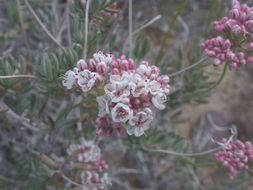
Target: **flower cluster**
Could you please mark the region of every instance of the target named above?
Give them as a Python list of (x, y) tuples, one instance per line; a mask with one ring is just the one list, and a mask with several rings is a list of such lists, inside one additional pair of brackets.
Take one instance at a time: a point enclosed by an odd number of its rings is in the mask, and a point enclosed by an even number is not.
[(245, 4), (241, 5), (238, 0), (233, 0), (232, 3), (232, 8), (230, 11), (230, 17), (225, 17), (220, 20), (221, 21), (214, 21), (213, 24), (214, 27), (217, 32), (231, 32), (237, 35), (250, 33), (248, 32), (253, 29), (253, 9), (249, 7), (249, 6)]
[(220, 36), (208, 40), (201, 44), (201, 48), (203, 49), (205, 54), (209, 57), (213, 58), (213, 62), (215, 66), (220, 65), (223, 61), (229, 64), (231, 68), (236, 68), (242, 66), (248, 62), (253, 64), (253, 58), (248, 50), (252, 50), (253, 46), (253, 41), (252, 34), (250, 33), (253, 28), (253, 8), (251, 8), (245, 4), (241, 5), (238, 0), (232, 0), (232, 8), (230, 11), (230, 16), (222, 18), (220, 21), (214, 21), (213, 24), (215, 31), (224, 35), (226, 39), (224, 39)]
[(230, 180), (235, 178), (238, 171), (239, 170), (248, 170), (249, 168), (249, 163), (253, 163), (253, 144), (250, 142), (246, 142), (244, 143), (238, 140), (233, 140), (229, 142), (228, 141), (227, 139), (223, 139), (224, 146), (224, 150), (216, 152), (215, 155), (216, 160), (218, 161), (225, 167), (229, 170), (229, 176)]
[[(79, 144), (70, 145), (69, 149), (67, 151), (70, 157), (76, 156), (76, 160), (79, 163), (85, 165), (85, 164), (89, 164), (89, 168), (88, 166), (86, 171), (82, 170), (79, 175), (80, 177), (79, 181), (85, 186), (79, 190), (81, 190), (85, 189), (86, 190), (102, 190), (106, 189), (107, 186), (111, 184), (110, 180), (107, 173), (103, 172), (109, 168), (105, 160), (101, 159), (101, 155), (100, 148), (91, 141), (86, 141), (85, 139), (81, 139), (81, 143)], [(71, 160), (71, 162), (74, 162), (75, 160)]]
[(63, 80), (63, 84), (67, 89), (71, 89), (74, 85), (75, 86), (79, 87), (82, 91), (86, 92), (91, 90), (94, 86), (103, 82), (104, 78), (107, 73), (108, 65), (112, 60), (111, 56), (109, 54), (107, 55), (100, 53), (95, 53), (92, 59), (91, 58), (87, 64), (84, 59), (82, 59), (77, 62), (77, 67), (76, 67), (72, 70), (67, 71)]
[(226, 62), (230, 62), (230, 67), (236, 68), (237, 67), (244, 65), (246, 62), (245, 58), (245, 54), (243, 52), (239, 52), (235, 53), (231, 50), (231, 43), (229, 40), (225, 40), (220, 36), (207, 40), (201, 44), (201, 48), (205, 49), (204, 50), (204, 54), (205, 54), (208, 56), (213, 58), (213, 63), (216, 67), (217, 66), (223, 62), (228, 61)]
[(126, 128), (129, 135), (142, 136), (145, 130), (149, 128), (149, 125), (153, 119), (153, 113), (152, 109), (156, 108), (161, 110), (165, 108), (165, 103), (170, 90), (169, 81), (169, 76), (159, 76), (159, 68), (155, 66), (149, 66), (148, 62), (144, 61), (140, 63), (138, 67), (135, 67), (134, 61), (123, 56), (117, 58), (111, 54), (106, 54), (99, 52), (94, 54), (92, 59), (87, 63), (83, 60), (78, 61), (77, 67), (72, 70), (66, 72), (63, 82), (63, 85), (69, 89), (75, 86), (86, 92), (99, 85), (104, 84), (104, 90), (105, 94), (96, 98), (99, 106), (99, 110), (98, 117), (96, 121), (99, 127), (97, 128), (96, 135), (102, 135), (111, 136), (115, 129), (117, 137), (122, 137), (124, 134), (124, 127)]

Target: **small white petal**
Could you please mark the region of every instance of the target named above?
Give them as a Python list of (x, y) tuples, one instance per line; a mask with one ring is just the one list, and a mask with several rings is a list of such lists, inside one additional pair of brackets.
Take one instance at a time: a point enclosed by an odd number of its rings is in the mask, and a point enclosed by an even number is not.
[(161, 84), (155, 80), (151, 81), (148, 83), (148, 88), (151, 94), (154, 95), (159, 93), (162, 92)]
[(97, 78), (97, 74), (95, 72), (91, 72), (88, 70), (84, 70), (80, 72), (77, 78), (78, 80), (77, 79), (77, 83), (81, 88), (82, 90), (86, 92), (90, 90), (91, 90), (91, 89), (95, 84)]
[(153, 97), (152, 98), (152, 102), (155, 107), (161, 110), (165, 109), (166, 106), (163, 104), (166, 102), (167, 98), (165, 94), (163, 93), (159, 93), (157, 94)]
[(144, 133), (144, 129), (141, 127), (136, 127), (134, 133), (134, 135), (138, 137), (143, 135)]
[(119, 103), (112, 109), (111, 114), (112, 112), (112, 119), (117, 122), (125, 122), (132, 118), (132, 114), (133, 114), (132, 110), (126, 105), (121, 103)]
[(109, 113), (109, 105), (108, 107), (109, 101), (109, 97), (106, 95), (102, 96), (100, 96), (96, 98), (97, 102), (99, 106), (99, 111), (98, 116), (101, 117), (102, 117)]
[(75, 81), (75, 76), (76, 76), (75, 72), (74, 72), (70, 70), (68, 71), (67, 71), (62, 82), (62, 83), (67, 89), (71, 89), (72, 88)]

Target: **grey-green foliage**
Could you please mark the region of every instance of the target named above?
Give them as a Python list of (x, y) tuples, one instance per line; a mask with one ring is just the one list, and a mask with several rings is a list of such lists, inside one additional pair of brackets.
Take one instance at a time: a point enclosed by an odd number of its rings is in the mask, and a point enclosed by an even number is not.
[(78, 49), (76, 49), (72, 47), (65, 49), (52, 54), (45, 53), (39, 56), (36, 62), (35, 69), (36, 72), (39, 78), (37, 88), (39, 92), (46, 93), (50, 93), (57, 94), (57, 93), (62, 91), (63, 89), (61, 82), (63, 78), (62, 78), (66, 71), (69, 69), (73, 68), (77, 61), (79, 57), (78, 53)]
[[(25, 59), (21, 57), (19, 61), (14, 59), (13, 57), (9, 56), (3, 56), (5, 57), (0, 58), (0, 75), (2, 76), (6, 76), (23, 74), (26, 72)], [(9, 88), (14, 87), (12, 86), (20, 81), (20, 80), (16, 78), (11, 78), (13, 79), (1, 79), (0, 81), (0, 85), (5, 88)]]
[[(208, 62), (202, 64), (197, 67), (186, 72), (181, 74), (178, 78), (180, 77), (183, 84), (183, 86), (178, 90), (170, 94), (169, 98), (168, 105), (174, 108), (175, 107), (179, 106), (185, 103), (196, 104), (205, 103), (207, 102), (207, 98), (211, 95), (211, 92), (206, 90), (213, 84), (210, 84), (208, 80), (209, 76), (205, 73), (204, 68), (209, 65), (211, 65), (210, 61), (206, 61)], [(172, 64), (177, 70), (181, 70), (182, 68), (182, 63), (184, 60), (184, 56), (187, 56), (190, 64), (191, 63), (192, 64), (198, 61), (202, 58), (203, 58), (203, 54), (201, 53), (201, 49), (199, 46), (200, 42), (196, 40), (193, 44), (190, 52), (189, 55), (185, 55), (185, 54), (182, 49), (178, 49), (177, 57), (173, 60)], [(173, 77), (171, 81), (171, 86), (175, 85), (177, 81), (177, 77)]]
[(150, 50), (150, 40), (149, 40), (146, 38), (140, 36), (138, 37), (137, 37), (133, 51), (134, 56), (136, 59), (137, 60), (141, 60), (147, 55)]
[(126, 139), (123, 139), (129, 148), (136, 150), (142, 149), (142, 146), (149, 149), (150, 148), (164, 149), (181, 152), (186, 152), (190, 148), (188, 144), (185, 141), (183, 137), (173, 132), (168, 132), (167, 130), (163, 129), (156, 128), (152, 128), (145, 132), (145, 135), (141, 136), (142, 137), (127, 136)]
[(173, 132), (167, 132), (166, 130), (162, 129), (151, 129), (147, 132), (147, 136), (143, 136), (139, 139), (142, 144), (147, 147), (161, 149), (167, 149), (175, 151), (183, 152), (187, 152), (185, 151), (189, 150), (189, 146), (185, 141), (183, 137)]

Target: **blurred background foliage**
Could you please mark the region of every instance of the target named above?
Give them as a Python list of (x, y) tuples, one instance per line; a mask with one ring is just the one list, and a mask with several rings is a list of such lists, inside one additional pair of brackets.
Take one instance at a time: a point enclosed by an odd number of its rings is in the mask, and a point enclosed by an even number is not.
[[(63, 74), (75, 65), (82, 55), (84, 40), (84, 9), (78, 0), (73, 1), (59, 0), (29, 0), (30, 4), (42, 22), (63, 48), (58, 47), (45, 33), (28, 10), (23, 0), (0, 0), (0, 75), (34, 74), (36, 79), (0, 79), (0, 190), (21, 189), (27, 190), (42, 189), (52, 189), (69, 190), (74, 188), (62, 185), (56, 175), (54, 170), (42, 164), (37, 155), (40, 152), (49, 155), (65, 156), (68, 145), (79, 142), (79, 138), (95, 139), (100, 145), (104, 153), (104, 157), (110, 164), (112, 177), (117, 179), (111, 189), (162, 189), (188, 190), (195, 189), (217, 190), (250, 189), (251, 177), (247, 174), (239, 175), (238, 179), (230, 182), (222, 170), (213, 170), (213, 157), (184, 159), (156, 154), (145, 151), (142, 147), (146, 147), (172, 150), (180, 152), (190, 152), (198, 150), (189, 139), (185, 140), (184, 135), (177, 133), (175, 121), (180, 122), (179, 115), (183, 106), (188, 104), (197, 105), (207, 103), (213, 91), (207, 91), (219, 77), (222, 71), (211, 67), (209, 61), (181, 75), (171, 78), (171, 94), (167, 103), (167, 109), (161, 113), (157, 113), (157, 119), (144, 137), (139, 138), (128, 136), (121, 140), (117, 139), (95, 138), (95, 120), (97, 113), (95, 97), (97, 92), (86, 94), (80, 92), (69, 91), (63, 88), (61, 82)], [(215, 0), (146, 0), (134, 1), (134, 30), (138, 28), (151, 19), (160, 14), (162, 18), (150, 26), (134, 35), (133, 59), (137, 62), (147, 60), (151, 63), (159, 66), (162, 74), (167, 74), (175, 72), (198, 61), (203, 57), (199, 45), (203, 40), (212, 36), (211, 22), (222, 17), (231, 1)], [(118, 56), (123, 54), (130, 55), (128, 40), (128, 14), (126, 1), (120, 0), (92, 0), (89, 11), (90, 25), (87, 58), (91, 57), (93, 53), (99, 50), (113, 53)], [(119, 18), (113, 19), (103, 17), (98, 13), (113, 2), (117, 2), (122, 12)], [(120, 168), (135, 168), (139, 172), (131, 174), (112, 175)], [(184, 122), (185, 127), (190, 126), (189, 122)]]

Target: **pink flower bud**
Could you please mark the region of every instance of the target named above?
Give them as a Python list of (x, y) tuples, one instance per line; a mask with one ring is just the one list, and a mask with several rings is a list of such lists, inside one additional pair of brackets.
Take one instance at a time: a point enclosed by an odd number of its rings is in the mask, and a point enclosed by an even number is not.
[(127, 60), (123, 60), (121, 63), (121, 65), (120, 65), (122, 70), (127, 71), (129, 70), (129, 64)]
[(104, 127), (100, 127), (96, 129), (96, 136), (104, 136), (105, 135), (105, 131)]
[(96, 67), (96, 71), (101, 74), (105, 74), (107, 71), (107, 66), (104, 62), (100, 62), (98, 63), (97, 63)]
[(109, 64), (114, 68), (119, 68), (119, 63), (118, 62), (114, 60), (115, 61), (113, 61)]
[(221, 62), (221, 60), (216, 58), (213, 60), (213, 64), (216, 66), (218, 66)]
[(243, 32), (242, 28), (238, 25), (233, 25), (235, 26), (231, 26), (233, 27), (231, 28), (233, 33), (237, 35), (244, 33)]
[(139, 64), (141, 65), (145, 65), (148, 66), (148, 62), (147, 61), (143, 61)]
[(82, 59), (78, 61), (77, 64), (77, 68), (81, 71), (82, 71), (88, 68), (88, 66), (86, 62), (84, 62), (86, 61)]
[(231, 46), (231, 42), (229, 40), (225, 40), (223, 44), (222, 45), (223, 48), (225, 49), (229, 49)]
[(235, 8), (231, 10), (230, 13), (231, 17), (234, 19), (238, 19), (240, 15), (240, 11), (236, 8)]
[(243, 11), (240, 15), (240, 20), (241, 22), (245, 22), (247, 19), (247, 14), (244, 12)]
[(116, 68), (114, 68), (111, 72), (111, 74), (115, 75), (119, 75), (120, 73), (120, 71)]
[(230, 64), (230, 67), (233, 68), (237, 68), (238, 67), (237, 63), (234, 62)]
[(245, 27), (249, 30), (251, 30), (253, 27), (253, 20), (248, 20), (250, 21), (245, 22)]
[(248, 48), (251, 50), (253, 50), (253, 42), (251, 42), (248, 44)]
[(123, 128), (122, 127), (118, 127), (117, 129), (116, 127), (116, 136), (119, 138), (123, 138), (125, 134), (125, 132)]
[(247, 59), (247, 62), (251, 64), (253, 64), (253, 56), (249, 56)]
[(240, 8), (240, 4), (238, 0), (233, 0), (232, 3), (233, 8)]
[(94, 59), (90, 59), (88, 65), (90, 71), (95, 72), (96, 70), (96, 61)]

